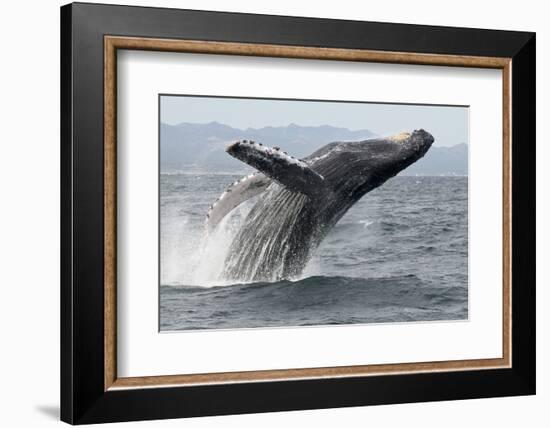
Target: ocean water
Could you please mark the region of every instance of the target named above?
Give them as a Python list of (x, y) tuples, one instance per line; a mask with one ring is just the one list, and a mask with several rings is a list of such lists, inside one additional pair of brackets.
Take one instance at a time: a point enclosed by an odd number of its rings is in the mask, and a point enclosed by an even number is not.
[(207, 329), (225, 329), (342, 324), (456, 320), (468, 319), (468, 177), (395, 177), (362, 198), (340, 221), (325, 239), (300, 277), (287, 281), (240, 284), (227, 283), (221, 276), (225, 257), (232, 239), (254, 202), (250, 201), (237, 208), (208, 237), (204, 232), (205, 215), (209, 207), (229, 184), (243, 176), (228, 174), (175, 174), (161, 174), (160, 183), (160, 330), (165, 331)]

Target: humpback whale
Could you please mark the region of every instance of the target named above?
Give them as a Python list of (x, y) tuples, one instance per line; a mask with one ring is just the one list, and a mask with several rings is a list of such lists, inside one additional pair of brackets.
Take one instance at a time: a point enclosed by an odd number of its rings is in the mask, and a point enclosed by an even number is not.
[(331, 142), (305, 158), (297, 159), (276, 147), (272, 148), (253, 141), (242, 140), (233, 143), (226, 148), (228, 154), (255, 168), (257, 171), (233, 183), (229, 187), (211, 207), (207, 215), (206, 229), (212, 231), (235, 207), (252, 198), (258, 196), (257, 200), (235, 236), (226, 257), (222, 276), (226, 280), (244, 282), (289, 279), (299, 276), (316, 249), (330, 230), (355, 203), (370, 191), (376, 188), (425, 155), (434, 141), (433, 135), (422, 129), (383, 138), (376, 138), (354, 142)]

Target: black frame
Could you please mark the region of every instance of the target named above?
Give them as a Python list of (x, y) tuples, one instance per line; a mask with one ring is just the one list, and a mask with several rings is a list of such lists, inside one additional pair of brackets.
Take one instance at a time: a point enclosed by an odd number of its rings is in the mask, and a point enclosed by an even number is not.
[[(61, 420), (76, 424), (337, 407), (535, 394), (535, 384), (535, 37), (533, 33), (260, 15), (76, 3), (61, 7)], [(104, 391), (104, 303), (103, 280), (104, 271), (103, 138), (103, 35), (112, 35), (361, 49), (423, 53), (503, 57), (512, 58), (512, 159), (513, 171), (512, 194), (512, 367), (507, 369), (475, 370), (361, 377), (281, 381)]]

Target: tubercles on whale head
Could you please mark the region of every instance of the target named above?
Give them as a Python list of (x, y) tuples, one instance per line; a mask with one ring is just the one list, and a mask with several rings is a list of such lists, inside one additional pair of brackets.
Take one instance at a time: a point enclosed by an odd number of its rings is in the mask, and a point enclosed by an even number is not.
[[(403, 132), (389, 137), (383, 141), (386, 144), (373, 144), (373, 151), (378, 157), (385, 158), (387, 162), (394, 165), (401, 170), (405, 168), (423, 156), (430, 148), (434, 141), (433, 136), (421, 128), (412, 132)], [(372, 139), (373, 143), (377, 141)], [(369, 143), (368, 139), (365, 144)]]
[(406, 144), (407, 144), (406, 150), (411, 159), (411, 163), (423, 157), (432, 145), (435, 140), (433, 136), (429, 133), (423, 129), (414, 130), (412, 134), (408, 137)]
[(412, 132), (403, 132), (387, 137), (375, 138), (359, 142), (342, 143), (334, 148), (349, 160), (351, 156), (357, 165), (366, 168), (366, 170), (394, 168), (400, 171), (422, 157), (429, 149), (435, 140), (432, 135), (423, 129), (419, 129)]

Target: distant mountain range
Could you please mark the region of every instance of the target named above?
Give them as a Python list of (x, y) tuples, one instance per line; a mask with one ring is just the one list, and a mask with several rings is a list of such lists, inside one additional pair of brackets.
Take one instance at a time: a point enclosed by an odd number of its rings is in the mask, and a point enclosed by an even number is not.
[(462, 143), (450, 147), (442, 146), (432, 146), (426, 155), (403, 171), (400, 175), (468, 175), (468, 144)]
[[(249, 167), (225, 153), (226, 144), (241, 139), (254, 140), (270, 146), (278, 146), (298, 158), (307, 156), (323, 145), (335, 141), (359, 141), (374, 137), (374, 133), (367, 129), (352, 131), (348, 129), (325, 125), (312, 127), (293, 124), (279, 127), (250, 128), (243, 130), (215, 122), (204, 124), (183, 123), (176, 125), (161, 124), (160, 134), (161, 138), (161, 172), (184, 170), (211, 172), (248, 171)], [(408, 175), (466, 175), (468, 168), (468, 148), (466, 144), (460, 144), (450, 147), (432, 147), (425, 157), (406, 169), (403, 174)]]

